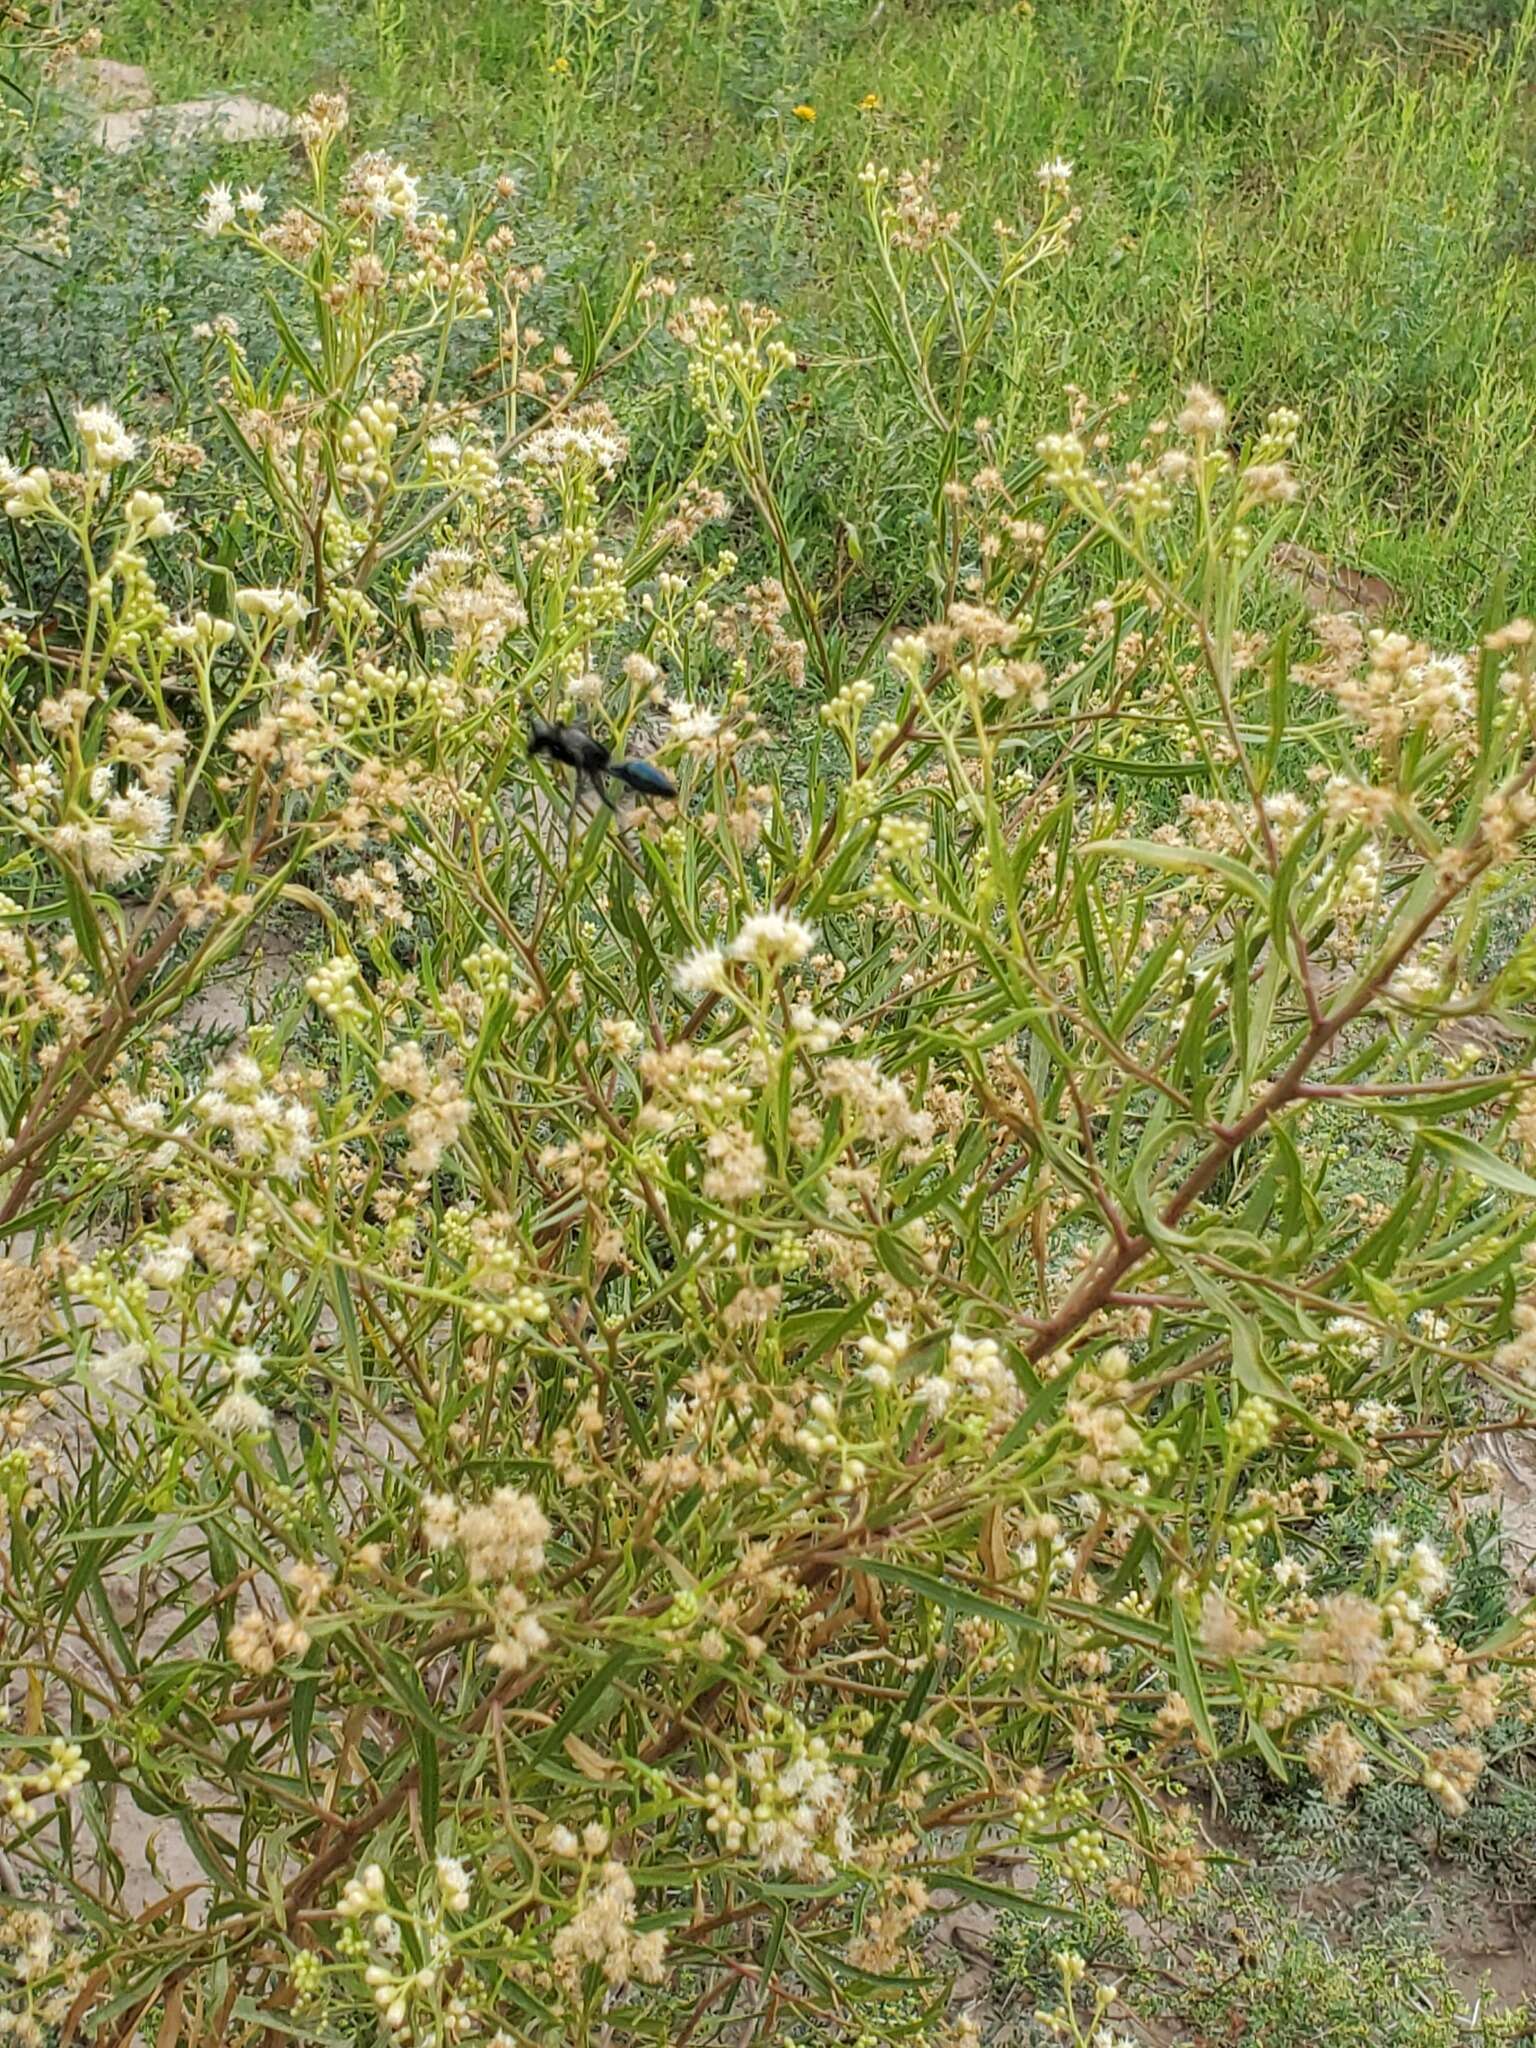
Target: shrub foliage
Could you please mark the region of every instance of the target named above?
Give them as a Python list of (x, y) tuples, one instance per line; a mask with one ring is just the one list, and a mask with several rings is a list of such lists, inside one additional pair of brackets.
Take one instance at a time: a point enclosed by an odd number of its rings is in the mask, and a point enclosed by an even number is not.
[[(9, 1409), (0, 1647), (15, 1703), (3, 1765), (9, 1871), (74, 1916), (16, 1915), (15, 2010), (74, 2036), (596, 2043), (967, 2038), (922, 1939), (931, 1914), (969, 1898), (1055, 1915), (1189, 1895), (1207, 1859), (1188, 1793), (1222, 1756), (1352, 1789), (1404, 1778), (1459, 1812), (1496, 1715), (1522, 1711), (1529, 1644), (1517, 1618), (1442, 1632), (1443, 1550), (1382, 1523), (1343, 1579), (1325, 1553), (1335, 1475), (1380, 1491), (1403, 1464), (1460, 1506), (1449, 1442), (1488, 1405), (1523, 1403), (1536, 1352), (1525, 1003), (1536, 955), (1516, 929), (1535, 774), (1531, 628), (1493, 618), (1469, 655), (1332, 619), (1281, 628), (1265, 557), (1295, 523), (1292, 414), (1239, 439), (1206, 390), (1120, 459), (1111, 406), (1035, 446), (966, 395), (1074, 226), (1067, 164), (1042, 166), (1036, 211), (985, 242), (946, 209), (933, 170), (864, 173), (878, 326), (930, 475), (930, 559), (899, 617), (851, 621), (803, 579), (778, 473), (780, 421), (816, 393), (766, 310), (689, 298), (649, 262), (551, 341), (508, 188), (488, 185), (447, 218), (400, 163), (342, 156), (345, 107), (320, 97), (300, 116), (311, 184), (291, 207), (213, 187), (200, 225), (273, 274), (274, 359), (216, 327), (176, 437), (81, 403), (67, 456), (5, 471), (15, 586), (3, 646), (1, 1309)], [(652, 474), (633, 477), (616, 372), (641, 349), (685, 378), (695, 429)], [(678, 783), (673, 805), (528, 755), (528, 717), (581, 722)], [(1337, 1185), (1340, 1131), (1370, 1149), (1371, 1192)], [(751, 525), (778, 571), (750, 585), (728, 545)]]

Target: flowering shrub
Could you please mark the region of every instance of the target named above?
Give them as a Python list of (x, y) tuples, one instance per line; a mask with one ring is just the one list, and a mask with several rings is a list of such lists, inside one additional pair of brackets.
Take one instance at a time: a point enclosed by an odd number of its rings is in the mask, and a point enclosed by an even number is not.
[[(865, 175), (888, 342), (936, 461), (932, 621), (849, 639), (803, 579), (774, 483), (773, 420), (795, 361), (763, 309), (688, 302), (646, 264), (565, 349), (526, 317), (536, 274), (497, 189), (450, 221), (394, 161), (338, 162), (345, 107), (322, 96), (300, 117), (313, 186), (300, 205), (213, 187), (201, 220), (302, 295), (271, 364), (214, 335), (206, 445), (151, 443), (104, 404), (79, 407), (73, 465), (7, 470), (3, 498), (37, 602), (6, 627), (0, 1323), (10, 1392), (0, 1646), (18, 1703), (4, 1768), (10, 1872), (46, 1877), (85, 1933), (18, 1932), (17, 2012), (103, 2038), (596, 2042), (968, 2038), (922, 1946), (929, 1916), (957, 1900), (1177, 1899), (1200, 1885), (1206, 1852), (1188, 1794), (1223, 1756), (1314, 1775), (1339, 1801), (1374, 1776), (1417, 1780), (1454, 1813), (1483, 1765), (1478, 1733), (1526, 1700), (1522, 1626), (1466, 1641), (1436, 1623), (1448, 1562), (1389, 1524), (1395, 1465), (1467, 1489), (1442, 1452), (1488, 1399), (1523, 1404), (1536, 1361), (1525, 1005), (1536, 955), (1507, 936), (1536, 807), (1531, 628), (1502, 624), (1469, 656), (1321, 620), (1313, 648), (1254, 633), (1265, 556), (1294, 494), (1290, 413), (1235, 451), (1221, 402), (1201, 390), (1121, 468), (1089, 410), (1037, 449), (965, 413), (967, 385), (1030, 270), (1067, 247), (1070, 165), (1045, 166), (1036, 217), (975, 251), (922, 172)], [(637, 347), (680, 350), (701, 434), (676, 473), (626, 489), (627, 433), (599, 387)], [(586, 721), (676, 779), (677, 803), (629, 808), (527, 751), (528, 714)], [(1333, 1475), (1349, 1469), (1384, 1498), (1370, 1559), (1344, 1586), (1321, 1574)], [(282, 931), (303, 966), (220, 1024), (206, 1007)], [(736, 503), (761, 522), (780, 574), (747, 587), (718, 531)], [(1066, 1911), (1059, 2029), (1082, 2041), (1105, 2007), (1079, 1984)], [(1339, 1131), (1376, 1161), (1378, 1200), (1337, 1186)], [(130, 1810), (151, 1817), (164, 1869), (121, 1854)]]
[[(10, 90), (0, 109), (0, 250), (9, 258), (14, 250), (54, 257), (68, 248), (70, 220), (80, 194), (72, 189), (46, 183), (33, 150), (37, 108), (35, 99), (8, 67), (6, 82)], [(36, 0), (10, 0), (0, 21), (0, 46), (8, 65), (23, 77), (52, 81), (75, 60), (94, 55), (100, 44), (100, 30), (88, 29), (76, 37), (65, 33), (55, 9)]]

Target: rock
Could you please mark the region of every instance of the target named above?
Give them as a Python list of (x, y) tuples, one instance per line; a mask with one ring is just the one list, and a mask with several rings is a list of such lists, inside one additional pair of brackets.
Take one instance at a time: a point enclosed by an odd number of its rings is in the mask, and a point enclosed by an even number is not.
[(1459, 1465), (1480, 1457), (1492, 1463), (1499, 1473), (1497, 1500), (1500, 1514), (1502, 1546), (1506, 1566), (1526, 1593), (1536, 1589), (1536, 1425), (1529, 1428), (1494, 1428), (1485, 1435), (1467, 1437), (1452, 1453)]
[(148, 108), (153, 105), (156, 93), (144, 67), (108, 59), (74, 58), (60, 73), (60, 87), (104, 111)]
[(243, 95), (185, 101), (162, 107), (139, 107), (106, 114), (98, 124), (97, 141), (109, 153), (122, 153), (142, 142), (156, 140), (178, 146), (203, 135), (227, 142), (281, 139), (290, 132), (290, 118), (283, 110)]
[(1400, 595), (1382, 577), (1328, 560), (1298, 543), (1279, 543), (1271, 549), (1267, 562), (1279, 580), (1296, 590), (1309, 610), (1320, 613), (1357, 613), (1371, 619), (1400, 606)]

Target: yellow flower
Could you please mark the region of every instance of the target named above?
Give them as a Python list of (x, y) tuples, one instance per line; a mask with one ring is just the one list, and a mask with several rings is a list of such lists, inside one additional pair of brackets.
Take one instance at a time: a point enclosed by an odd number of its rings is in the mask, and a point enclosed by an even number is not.
[(816, 109), (811, 105), (803, 103), (794, 107), (792, 111), (795, 118), (808, 123), (813, 123), (816, 118)]
[(881, 102), (880, 96), (876, 93), (870, 92), (859, 101), (858, 106), (861, 111), (873, 111), (879, 109)]

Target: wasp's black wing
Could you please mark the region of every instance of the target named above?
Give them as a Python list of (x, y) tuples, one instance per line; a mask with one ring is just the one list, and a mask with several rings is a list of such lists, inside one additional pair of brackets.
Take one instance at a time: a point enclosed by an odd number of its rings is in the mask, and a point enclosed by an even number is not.
[(609, 768), (609, 748), (579, 726), (554, 724), (535, 717), (530, 722), (529, 755), (545, 755), (575, 770), (579, 777), (599, 777)]
[(562, 760), (566, 757), (560, 727), (535, 715), (530, 715), (528, 749), (530, 757), (543, 755)]

